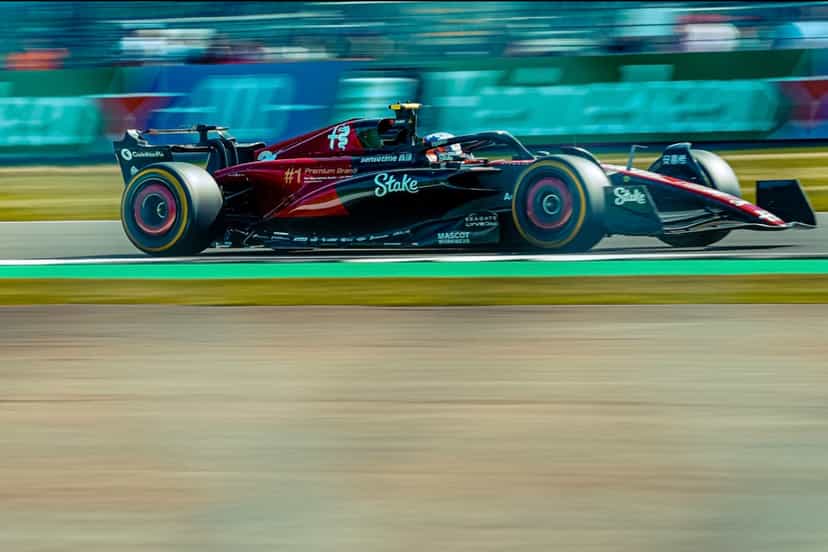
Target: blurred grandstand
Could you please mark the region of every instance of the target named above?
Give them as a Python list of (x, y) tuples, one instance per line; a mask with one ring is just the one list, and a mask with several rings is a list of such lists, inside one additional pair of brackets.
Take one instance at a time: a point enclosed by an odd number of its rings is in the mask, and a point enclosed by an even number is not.
[(127, 128), (181, 128), (204, 122), (226, 125), (240, 140), (278, 141), (346, 118), (384, 116), (389, 100), (408, 99), (426, 104), (420, 123), (423, 131), (475, 132), (495, 128), (507, 129), (533, 145), (578, 142), (589, 144), (663, 143), (677, 140), (766, 143), (779, 140), (828, 140), (828, 2), (124, 2), (0, 2), (0, 164), (102, 160), (111, 157), (111, 143)]
[(780, 48), (822, 48), (828, 40), (828, 2), (589, 2), (407, 2), (102, 2), (0, 2), (0, 53), (8, 69), (34, 69), (191, 63), (201, 64), (326, 60), (330, 59), (396, 62), (440, 56), (466, 57), (576, 55), (649, 52), (722, 51)]

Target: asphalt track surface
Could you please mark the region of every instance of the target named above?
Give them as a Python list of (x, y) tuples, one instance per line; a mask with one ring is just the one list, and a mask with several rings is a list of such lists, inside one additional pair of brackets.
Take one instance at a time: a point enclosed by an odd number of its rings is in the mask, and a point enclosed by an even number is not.
[(828, 305), (703, 305), (632, 307), (374, 308), (233, 308), (141, 306), (57, 306), (0, 308), (0, 551), (131, 552), (225, 551), (408, 552), (668, 551), (689, 552), (824, 552), (828, 538), (825, 512), (828, 505), (828, 374), (825, 363)]
[[(663, 257), (670, 258), (828, 258), (828, 213), (819, 213), (817, 229), (768, 232), (737, 230), (720, 242), (707, 248), (674, 249), (666, 246), (654, 238), (624, 237), (617, 236), (606, 238), (591, 251), (577, 256), (586, 259)], [(149, 258), (133, 247), (124, 234), (119, 221), (68, 221), (64, 222), (0, 222), (0, 261), (17, 259), (98, 260), (105, 262), (129, 262)], [(262, 249), (211, 249), (191, 261), (206, 262), (262, 262), (351, 259), (356, 258), (435, 257), (459, 257), (481, 255), (476, 253), (416, 250), (386, 251), (358, 250), (328, 250), (286, 253)], [(507, 258), (515, 255), (508, 253), (493, 253), (497, 258)], [(522, 253), (523, 258), (533, 258)]]

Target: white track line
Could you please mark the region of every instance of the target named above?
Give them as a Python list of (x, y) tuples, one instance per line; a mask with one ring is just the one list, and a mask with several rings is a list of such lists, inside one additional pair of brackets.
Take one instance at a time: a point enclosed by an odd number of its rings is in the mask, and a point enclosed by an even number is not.
[(190, 262), (198, 259), (197, 257), (163, 258), (135, 257), (137, 258), (120, 258), (98, 259), (92, 258), (86, 259), (4, 259), (0, 260), (0, 267), (5, 266), (54, 266), (71, 265), (130, 264)]
[(563, 254), (551, 255), (547, 254), (531, 255), (486, 255), (454, 256), (402, 257), (347, 259), (343, 262), (362, 263), (410, 262), (487, 262), (520, 261), (567, 262), (610, 260), (662, 259), (701, 258), (710, 258), (709, 254), (667, 253), (650, 254), (644, 253), (642, 254)]
[[(305, 258), (297, 257), (275, 260), (262, 260), (238, 258), (227, 259), (198, 257), (159, 258), (143, 257), (60, 259), (0, 259), (0, 267), (11, 266), (51, 266), (84, 265), (166, 264), (192, 263), (202, 265), (235, 263), (272, 264), (321, 263), (341, 262), (348, 263), (397, 263), (430, 262), (453, 263), (526, 261), (545, 262), (574, 262), (620, 260), (665, 260), (688, 259), (707, 260), (740, 258), (738, 256), (724, 252), (692, 253), (652, 253), (630, 254), (571, 254), (549, 255), (489, 255), (398, 257), (360, 258)], [(809, 255), (792, 256), (788, 254), (767, 254), (754, 257), (740, 257), (744, 258), (785, 258), (808, 257)]]
[(120, 224), (120, 221), (116, 220), (57, 220), (55, 221), (45, 220), (39, 221), (0, 221), (0, 225), (17, 225), (40, 224), (76, 224), (80, 223), (87, 224), (107, 223), (112, 224)]

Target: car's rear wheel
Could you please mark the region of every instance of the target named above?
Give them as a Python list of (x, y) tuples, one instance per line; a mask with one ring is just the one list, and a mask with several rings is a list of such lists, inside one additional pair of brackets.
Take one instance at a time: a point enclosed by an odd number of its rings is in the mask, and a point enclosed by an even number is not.
[[(704, 174), (702, 179), (688, 165), (663, 165), (660, 158), (650, 166), (649, 170), (656, 173), (682, 179), (719, 190), (737, 197), (741, 197), (741, 193), (738, 178), (729, 164), (716, 154), (705, 150), (689, 150), (692, 156), (701, 168)], [(712, 230), (681, 235), (663, 235), (658, 237), (661, 241), (675, 247), (704, 247), (720, 241), (729, 234), (731, 230)]]
[(609, 180), (602, 169), (590, 161), (578, 157), (566, 155), (557, 155), (544, 158), (532, 164), (517, 178), (512, 196), (512, 217), (515, 228), (523, 244), (531, 248), (565, 252), (588, 251), (606, 235), (603, 223), (604, 209), (604, 188), (610, 186)]
[(221, 192), (211, 175), (199, 167), (186, 163), (170, 162), (150, 165), (136, 173), (126, 186), (121, 200), (121, 219), (124, 230), (129, 240), (140, 250), (155, 256), (172, 256), (193, 255), (199, 253), (209, 246), (212, 238), (212, 227), (221, 209), (223, 200)]

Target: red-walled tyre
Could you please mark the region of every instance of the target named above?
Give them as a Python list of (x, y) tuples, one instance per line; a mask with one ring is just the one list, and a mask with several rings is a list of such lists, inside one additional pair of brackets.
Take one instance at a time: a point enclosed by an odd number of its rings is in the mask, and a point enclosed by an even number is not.
[(210, 245), (212, 238), (211, 228), (221, 209), (223, 201), (222, 194), (212, 176), (203, 169), (189, 163), (170, 162), (150, 165), (137, 172), (125, 187), (121, 203), (121, 219), (124, 230), (129, 240), (140, 250), (155, 256), (185, 256), (198, 254)]
[(523, 243), (531, 248), (565, 252), (588, 251), (607, 234), (603, 223), (604, 211), (604, 188), (611, 186), (609, 180), (602, 169), (590, 161), (579, 157), (567, 155), (557, 155), (543, 158), (532, 164), (517, 178), (512, 196), (512, 215), (514, 226)]

